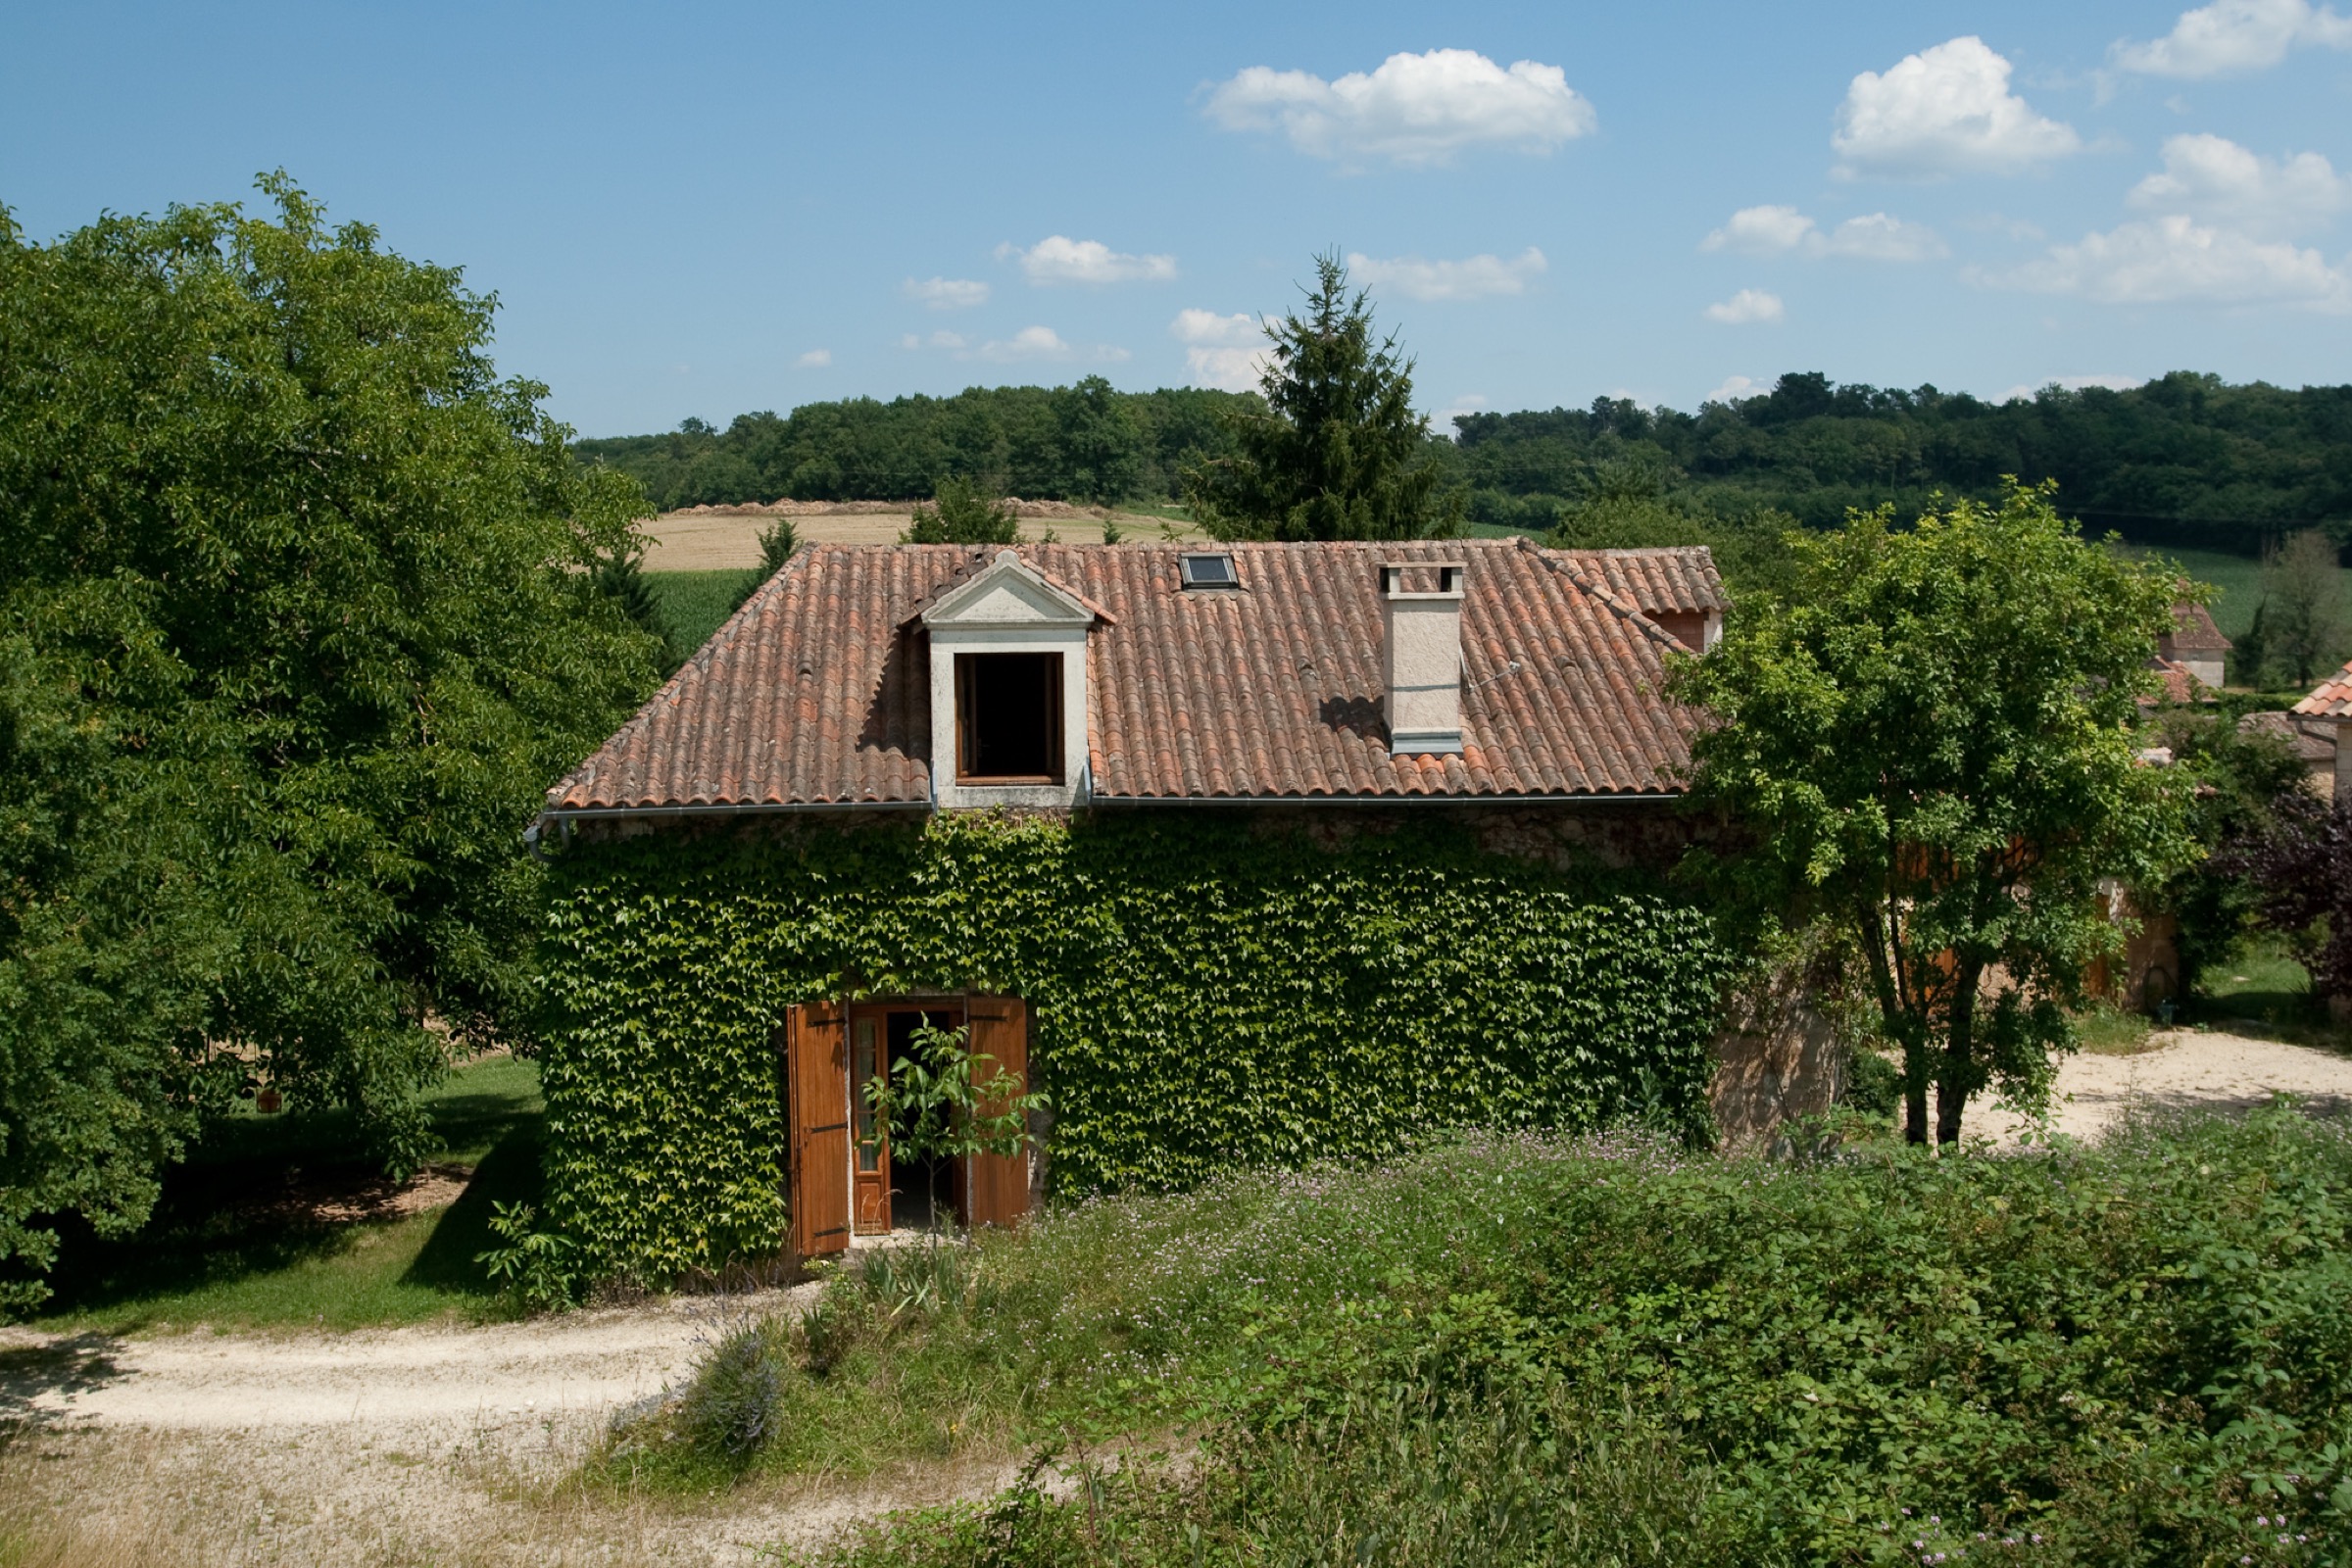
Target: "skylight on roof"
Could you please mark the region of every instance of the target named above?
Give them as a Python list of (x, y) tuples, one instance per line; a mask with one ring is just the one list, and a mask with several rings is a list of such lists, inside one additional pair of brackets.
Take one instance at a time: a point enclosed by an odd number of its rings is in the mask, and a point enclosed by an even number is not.
[(1187, 554), (1180, 557), (1182, 586), (1187, 589), (1238, 588), (1239, 584), (1232, 555), (1221, 554)]

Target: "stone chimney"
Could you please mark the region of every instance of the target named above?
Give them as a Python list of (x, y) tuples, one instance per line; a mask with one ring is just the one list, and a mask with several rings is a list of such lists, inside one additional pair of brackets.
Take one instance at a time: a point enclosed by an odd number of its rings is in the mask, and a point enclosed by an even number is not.
[[(1385, 605), (1387, 704), (1392, 755), (1458, 754), (1464, 748), (1461, 727), (1461, 616), (1466, 562), (1383, 562), (1379, 574)], [(1408, 575), (1418, 584), (1435, 583), (1435, 589), (1406, 587)]]

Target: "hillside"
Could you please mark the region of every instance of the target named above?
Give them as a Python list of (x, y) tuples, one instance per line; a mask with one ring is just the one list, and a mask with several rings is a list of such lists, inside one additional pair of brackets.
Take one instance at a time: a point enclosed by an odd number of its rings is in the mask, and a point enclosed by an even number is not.
[[(2006, 474), (2058, 480), (2062, 504), (2095, 532), (2116, 531), (2139, 543), (2256, 556), (2266, 537), (2329, 523), (2340, 543), (2352, 538), (2352, 385), (2292, 390), (2179, 371), (2130, 391), (2047, 389), (2034, 399), (1995, 404), (1962, 393), (1834, 384), (1818, 371), (1784, 375), (1769, 395), (1684, 412), (1601, 398), (1586, 409), (1460, 416), (1454, 440), (1432, 442), (1431, 457), (1466, 494), (1474, 523), (1533, 532), (1548, 531), (1566, 509), (1634, 488), (1696, 515), (1738, 520), (1771, 508), (1818, 527), (1836, 524), (1848, 509), (1890, 502), (1911, 513), (1935, 493), (1990, 497)], [(898, 499), (927, 495), (941, 477), (975, 474), (1020, 497), (1092, 501), (1172, 499), (1182, 468), (1227, 450), (1220, 416), (1254, 404), (1250, 396), (1184, 388), (1123, 394), (1094, 377), (1068, 388), (973, 388), (948, 398), (857, 399), (737, 416), (724, 430), (693, 419), (669, 434), (581, 440), (580, 454), (637, 475), (658, 509), (776, 499)]]

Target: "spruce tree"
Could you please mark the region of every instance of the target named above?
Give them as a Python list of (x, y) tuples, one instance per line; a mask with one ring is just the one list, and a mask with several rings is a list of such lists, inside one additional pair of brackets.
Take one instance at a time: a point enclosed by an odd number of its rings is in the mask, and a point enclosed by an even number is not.
[(1430, 422), (1412, 409), (1411, 361), (1403, 356), (1393, 333), (1376, 340), (1368, 293), (1349, 291), (1346, 270), (1336, 255), (1320, 256), (1305, 311), (1266, 327), (1273, 354), (1259, 384), (1264, 405), (1236, 414), (1229, 421), (1237, 452), (1188, 470), (1184, 479), (1194, 513), (1217, 538), (1277, 540), (1403, 539), (1447, 535), (1458, 531), (1462, 504), (1437, 495), (1440, 472), (1429, 460)]

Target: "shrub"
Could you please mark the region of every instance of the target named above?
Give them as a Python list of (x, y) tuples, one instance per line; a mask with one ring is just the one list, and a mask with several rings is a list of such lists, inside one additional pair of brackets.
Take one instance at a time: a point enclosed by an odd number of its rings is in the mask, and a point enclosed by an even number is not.
[(784, 1402), (783, 1335), (775, 1318), (764, 1317), (740, 1320), (727, 1327), (697, 1362), (677, 1411), (678, 1427), (704, 1454), (735, 1463), (746, 1463), (773, 1434)]

